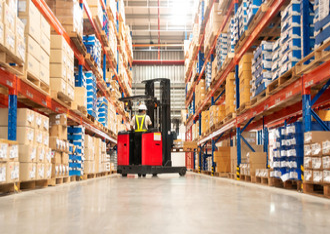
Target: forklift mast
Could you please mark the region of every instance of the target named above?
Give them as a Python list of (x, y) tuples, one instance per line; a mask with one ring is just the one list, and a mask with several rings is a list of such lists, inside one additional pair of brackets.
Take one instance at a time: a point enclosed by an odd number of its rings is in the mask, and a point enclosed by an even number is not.
[(159, 121), (160, 126), (158, 126), (154, 119), (156, 107), (154, 102), (150, 100), (147, 101), (146, 104), (148, 110), (147, 113), (150, 117), (153, 124), (155, 128), (159, 128), (162, 134), (163, 144), (163, 166), (172, 166), (171, 155), (171, 149), (173, 138), (171, 131), (171, 114), (170, 91), (170, 79), (162, 78), (155, 79), (143, 81), (145, 84), (145, 96), (155, 97), (155, 82), (160, 82), (160, 102), (158, 107), (159, 113), (157, 114)]

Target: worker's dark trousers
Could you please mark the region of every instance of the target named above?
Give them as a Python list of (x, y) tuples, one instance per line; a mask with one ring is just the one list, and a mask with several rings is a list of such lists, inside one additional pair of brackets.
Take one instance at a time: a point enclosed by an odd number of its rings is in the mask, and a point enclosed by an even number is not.
[(134, 135), (134, 152), (133, 165), (141, 165), (142, 163), (142, 146), (141, 148), (142, 140), (142, 132), (135, 132)]

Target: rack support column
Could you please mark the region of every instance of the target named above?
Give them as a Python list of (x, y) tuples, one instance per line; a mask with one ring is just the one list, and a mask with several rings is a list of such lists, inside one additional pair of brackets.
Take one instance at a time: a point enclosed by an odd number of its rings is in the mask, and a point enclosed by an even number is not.
[(239, 124), (236, 129), (237, 141), (237, 166), (236, 168), (237, 180), (240, 180), (240, 172), (241, 156), (241, 130)]

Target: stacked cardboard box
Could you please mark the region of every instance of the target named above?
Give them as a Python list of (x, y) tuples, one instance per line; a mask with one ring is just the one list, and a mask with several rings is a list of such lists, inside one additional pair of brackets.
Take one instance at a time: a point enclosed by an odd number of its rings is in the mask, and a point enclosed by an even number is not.
[(280, 75), (280, 66), (281, 62), (280, 61), (281, 43), (281, 39), (280, 38), (274, 42), (273, 46), (272, 63), (272, 70), (271, 68), (272, 76), (272, 80), (273, 80), (277, 79)]
[(95, 173), (95, 161), (94, 142), (94, 138), (89, 135), (85, 135), (84, 148), (85, 155), (84, 156), (85, 159), (84, 164), (84, 173), (87, 174)]
[(205, 75), (205, 86), (206, 90), (209, 90), (211, 84), (212, 78), (212, 64), (209, 60), (206, 64)]
[(218, 58), (217, 61), (217, 67), (219, 71), (220, 69), (224, 63), (226, 58), (227, 58), (227, 54), (229, 53), (228, 48), (228, 37), (227, 33), (221, 33), (218, 38), (217, 40), (216, 49), (216, 57)]
[(50, 45), (50, 26), (46, 19), (41, 15), (39, 11), (36, 7), (31, 0), (18, 0), (18, 13), (19, 17), (23, 22), (25, 26), (25, 30), (21, 30), (20, 32), (24, 32), (24, 36), (26, 44), (26, 51), (25, 58), (26, 64), (25, 68), (28, 76), (32, 76), (34, 79), (39, 80), (48, 86), (50, 85), (49, 74), (49, 67)]
[(15, 142), (8, 141), (6, 140), (1, 140), (0, 138), (0, 184), (7, 183), (18, 182), (19, 180), (19, 171), (18, 152), (18, 148)]
[(243, 0), (243, 4), (244, 2), (246, 5), (246, 16), (247, 24), (248, 26), (251, 22), (253, 18), (258, 11), (259, 8), (263, 2), (266, 2), (263, 0)]
[[(23, 108), (19, 108), (17, 111), (17, 139), (18, 145), (11, 147), (16, 149), (10, 149), (14, 152), (10, 152), (9, 159), (20, 163), (20, 181), (25, 181), (43, 179), (49, 178), (51, 169), (49, 165), (50, 163), (49, 136), (48, 128), (49, 122), (49, 118), (29, 109)], [(7, 139), (8, 127), (8, 109), (1, 109), (0, 116), (2, 116), (0, 124), (0, 138)]]
[(225, 105), (212, 105), (209, 110), (210, 112), (210, 127), (211, 127), (222, 121), (225, 118), (226, 114), (225, 109)]
[(218, 147), (218, 150), (214, 152), (214, 161), (216, 164), (216, 172), (221, 173), (229, 173), (231, 170), (231, 151), (230, 147)]
[(78, 176), (83, 174), (84, 167), (84, 163), (85, 147), (84, 148), (85, 142), (84, 144), (85, 138), (85, 128), (82, 126), (69, 126), (67, 131), (68, 133), (67, 137), (72, 146), (72, 150), (70, 150), (69, 159), (69, 175), (78, 175)]
[(71, 48), (66, 41), (61, 35), (51, 35), (51, 39), (50, 48), (51, 48), (50, 55), (50, 78), (51, 90), (58, 93), (62, 93), (64, 95), (70, 100), (74, 100), (74, 87), (75, 83), (74, 70), (74, 54)]
[(84, 35), (83, 38), (83, 42), (88, 52), (94, 60), (96, 64), (98, 69), (102, 68), (101, 67), (101, 61), (102, 47), (100, 42), (97, 38), (95, 34), (91, 34), (93, 35)]
[(108, 102), (106, 98), (104, 97), (99, 97), (97, 100), (97, 121), (103, 125), (104, 127), (108, 126)]
[(196, 87), (195, 94), (195, 108), (197, 108), (200, 102), (204, 100), (205, 98), (206, 93), (205, 84), (205, 80), (201, 79)]
[(225, 100), (226, 116), (230, 114), (235, 112), (236, 100), (235, 95), (235, 73), (231, 72), (227, 77), (226, 79), (225, 92)]
[(96, 93), (97, 89), (96, 82), (96, 78), (93, 72), (89, 71), (87, 72), (85, 72), (86, 80), (87, 98), (87, 113), (96, 118), (96, 105), (97, 95)]
[(67, 118), (66, 114), (51, 114), (49, 117), (50, 130), (49, 131), (50, 135), (49, 140), (49, 145), (52, 150), (52, 174), (51, 178), (56, 178), (67, 177), (69, 174), (69, 156), (68, 154), (70, 149), (70, 145), (66, 138), (68, 137), (67, 130)]
[(246, 53), (242, 58), (239, 63), (239, 77), (240, 83), (239, 87), (240, 91), (240, 107), (245, 104), (249, 104), (250, 100), (251, 92), (250, 93), (251, 85), (250, 83), (252, 79), (252, 62), (253, 54), (251, 53)]
[[(87, 3), (89, 7), (91, 14), (93, 15), (100, 25), (103, 25), (103, 10), (101, 4), (102, 3), (98, 0), (86, 0)], [(84, 19), (88, 19), (88, 17), (85, 11), (84, 12)]]
[[(219, 28), (223, 18), (218, 13), (218, 3), (214, 3), (210, 11), (210, 13), (209, 18), (205, 27), (204, 47), (205, 50), (206, 50), (207, 47), (209, 50), (212, 45), (214, 39), (217, 34)], [(203, 52), (207, 53), (206, 52), (206, 51)]]
[(252, 72), (251, 91), (252, 97), (256, 96), (265, 90), (272, 80), (272, 76), (271, 69), (272, 71), (273, 47), (273, 42), (262, 41), (260, 45), (253, 53)]
[(51, 0), (46, 0), (47, 5), (48, 5), (57, 18), (61, 23), (65, 30), (69, 35), (78, 36), (82, 39), (83, 33), (83, 14), (84, 10), (80, 7), (79, 2), (78, 0), (59, 0), (55, 1)]
[(116, 132), (117, 126), (117, 120), (116, 109), (114, 105), (110, 103), (108, 106), (109, 110), (108, 108), (108, 129), (112, 131), (114, 133)]
[[(318, 0), (314, 2), (314, 7), (315, 17), (313, 17), (313, 23), (315, 26), (314, 30), (315, 44), (315, 48), (319, 47), (327, 41), (329, 37), (328, 30), (329, 32), (330, 13), (329, 11), (330, 7), (330, 3), (326, 1)], [(330, 48), (326, 48), (327, 51)]]
[(242, 163), (240, 166), (241, 175), (254, 176), (255, 176), (257, 170), (260, 169), (265, 169), (266, 167), (266, 153), (260, 152), (249, 152), (247, 155), (247, 163)]
[(206, 111), (202, 111), (201, 116), (202, 114), (201, 133), (203, 134), (207, 132), (209, 130), (210, 126), (209, 127), (210, 115), (208, 110)]
[(313, 131), (304, 133), (304, 166), (305, 170), (304, 175), (304, 182), (316, 184), (330, 183), (330, 134), (329, 132), (319, 131)]

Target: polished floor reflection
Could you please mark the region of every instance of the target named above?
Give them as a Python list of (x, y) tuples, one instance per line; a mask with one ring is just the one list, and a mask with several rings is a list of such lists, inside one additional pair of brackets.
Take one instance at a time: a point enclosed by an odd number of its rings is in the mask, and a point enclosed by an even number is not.
[(182, 178), (176, 175), (164, 175), (157, 178), (140, 178), (134, 177), (122, 178), (118, 176), (103, 178), (21, 193), (0, 198), (0, 233), (78, 233), (132, 233), (136, 234), (155, 233), (222, 233), (226, 234), (237, 233), (241, 234), (258, 233), (279, 233), (283, 234), (296, 233), (330, 233), (330, 200), (314, 197), (285, 190), (238, 182), (226, 179), (214, 178), (192, 174)]

